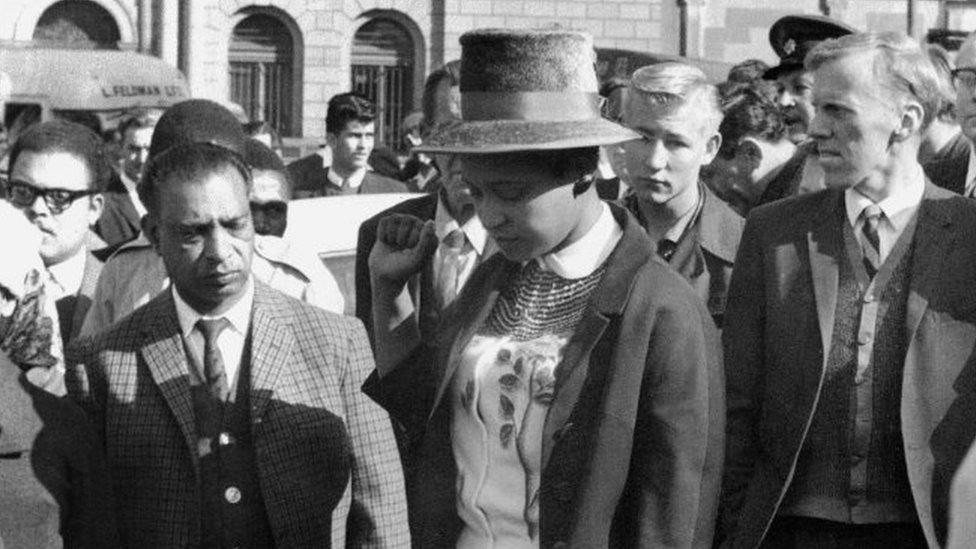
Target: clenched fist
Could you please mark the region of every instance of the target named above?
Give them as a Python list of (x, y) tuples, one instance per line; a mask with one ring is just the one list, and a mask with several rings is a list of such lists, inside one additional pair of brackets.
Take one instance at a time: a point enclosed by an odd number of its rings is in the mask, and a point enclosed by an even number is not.
[(421, 270), (424, 264), (436, 251), (438, 243), (433, 220), (424, 221), (408, 214), (392, 214), (380, 220), (377, 231), (377, 237), (368, 259), (370, 271), (375, 282), (401, 286), (412, 276)]

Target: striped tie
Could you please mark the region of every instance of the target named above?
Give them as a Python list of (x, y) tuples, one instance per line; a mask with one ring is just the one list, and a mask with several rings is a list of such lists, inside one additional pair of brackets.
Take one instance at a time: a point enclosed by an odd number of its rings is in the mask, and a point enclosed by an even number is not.
[(209, 393), (219, 402), (225, 402), (229, 394), (229, 387), (224, 365), (223, 357), (217, 343), (217, 339), (222, 331), (230, 326), (230, 322), (224, 317), (217, 319), (199, 319), (195, 325), (204, 337), (204, 371)]
[(870, 278), (873, 278), (881, 265), (880, 247), (878, 231), (878, 226), (883, 213), (880, 207), (876, 204), (871, 204), (863, 209), (861, 215), (863, 219), (862, 232), (864, 237), (862, 246), (862, 250), (864, 255), (864, 264)]

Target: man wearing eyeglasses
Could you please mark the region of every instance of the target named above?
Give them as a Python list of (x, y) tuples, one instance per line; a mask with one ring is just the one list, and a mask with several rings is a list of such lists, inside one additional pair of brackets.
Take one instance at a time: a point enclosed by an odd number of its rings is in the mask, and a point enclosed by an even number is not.
[[(952, 81), (956, 91), (956, 116), (963, 133), (970, 142), (976, 143), (976, 33), (969, 36), (961, 46), (956, 58), (956, 69), (952, 71)], [(959, 159), (952, 165), (946, 163), (933, 169), (927, 167), (927, 173), (934, 183), (970, 198), (976, 198), (976, 153), (971, 148), (967, 160)]]
[(700, 182), (701, 168), (709, 164), (720, 148), (721, 138), (718, 129), (722, 119), (717, 90), (699, 69), (682, 63), (671, 62), (642, 67), (633, 74), (622, 112), (622, 124), (643, 135), (643, 139), (623, 143), (631, 192), (622, 203), (640, 222), (657, 248), (657, 253), (691, 283), (721, 329), (725, 306), (725, 297), (744, 220)]
[(25, 132), (12, 147), (9, 160), (10, 174), (6, 188), (8, 201), (20, 210), (42, 233), (40, 254), (49, 275), (45, 287), (56, 303), (62, 339), (66, 344), (78, 334), (103, 263), (91, 252), (105, 246), (91, 230), (103, 211), (103, 191), (110, 176), (110, 168), (104, 156), (103, 141), (93, 131), (79, 124), (61, 120), (39, 123)]

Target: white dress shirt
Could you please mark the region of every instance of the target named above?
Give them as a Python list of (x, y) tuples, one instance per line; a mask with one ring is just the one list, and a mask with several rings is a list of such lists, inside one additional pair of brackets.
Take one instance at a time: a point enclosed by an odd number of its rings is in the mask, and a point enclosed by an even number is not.
[[(444, 278), (442, 275), (445, 268), (445, 259), (457, 260), (462, 267), (458, 273), (455, 289), (459, 291), (470, 277), (476, 267), (484, 257), (485, 250), (488, 242), (488, 234), (477, 215), (473, 216), (463, 224), (459, 226), (457, 221), (448, 211), (442, 199), (438, 198), (434, 219), (435, 231), (439, 244), (435, 252), (432, 268), (434, 281), (442, 282)], [(463, 232), (469, 244), (463, 247), (457, 258), (449, 257), (444, 240), (447, 235), (459, 229)], [(440, 296), (445, 288), (437, 287), (437, 292)]]
[(88, 250), (86, 246), (81, 246), (77, 252), (64, 261), (47, 267), (49, 281), (48, 288), (54, 300), (77, 294), (81, 286), (84, 276)]
[(601, 202), (602, 211), (596, 223), (578, 240), (558, 251), (541, 256), (537, 260), (544, 269), (553, 272), (563, 278), (568, 279), (577, 279), (587, 277), (600, 267), (612, 252), (623, 235), (623, 231), (615, 220), (609, 207), (605, 202)]
[(976, 198), (976, 152), (971, 147), (969, 155), (969, 159), (967, 169), (966, 181), (964, 189), (963, 196), (969, 198)]
[[(879, 247), (880, 262), (884, 262), (900, 236), (909, 222), (917, 212), (921, 202), (925, 187), (925, 178), (919, 167), (918, 177), (914, 177), (910, 186), (890, 195), (881, 201), (877, 203), (883, 213), (878, 225)], [(860, 214), (865, 208), (873, 203), (870, 199), (852, 188), (848, 188), (845, 192), (845, 204), (846, 214), (849, 222), (854, 229), (855, 236), (862, 247), (867, 245), (865, 236), (862, 231), (863, 219)]]
[[(202, 318), (207, 320), (222, 318), (228, 319), (230, 325), (218, 334), (217, 342), (224, 364), (228, 388), (235, 386), (248, 331), (254, 297), (254, 281), (249, 277), (244, 295), (228, 310), (221, 316), (203, 316), (184, 301), (176, 290), (175, 286), (171, 286), (175, 304), (177, 317), (181, 332), (194, 359), (193, 363), (203, 366), (204, 348), (204, 336), (196, 326), (197, 321)], [(204, 372), (198, 373), (205, 378)]]
[(145, 216), (147, 212), (138, 195), (137, 188), (138, 183), (129, 178), (125, 173), (124, 170), (119, 170), (119, 176), (122, 183), (126, 190), (130, 200), (134, 207), (140, 217)]
[(331, 167), (327, 173), (327, 178), (331, 183), (342, 189), (344, 181), (348, 181), (349, 188), (358, 189), (363, 183), (367, 170), (366, 168), (359, 169), (351, 174), (345, 179), (338, 175)]

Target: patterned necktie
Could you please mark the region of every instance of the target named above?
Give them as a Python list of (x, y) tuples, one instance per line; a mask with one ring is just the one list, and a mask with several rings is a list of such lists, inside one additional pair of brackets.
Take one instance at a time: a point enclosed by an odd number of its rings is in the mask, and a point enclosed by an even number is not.
[(878, 234), (878, 226), (883, 213), (880, 207), (876, 204), (871, 204), (863, 209), (861, 215), (863, 219), (862, 231), (864, 238), (862, 246), (862, 250), (864, 255), (864, 264), (870, 278), (873, 278), (877, 272), (881, 264), (879, 235)]
[(438, 288), (441, 299), (441, 309), (446, 308), (456, 297), (460, 288), (459, 279), (469, 259), (464, 253), (469, 245), (468, 241), (462, 230), (458, 228), (447, 234), (441, 242), (441, 267)]
[(226, 318), (212, 319), (200, 319), (196, 322), (196, 327), (204, 337), (204, 373), (210, 395), (220, 402), (225, 402), (229, 393), (229, 388), (222, 355), (216, 340), (222, 331), (231, 325)]
[(677, 249), (677, 243), (665, 238), (658, 241), (657, 250), (658, 255), (667, 262), (671, 262), (670, 261)]

